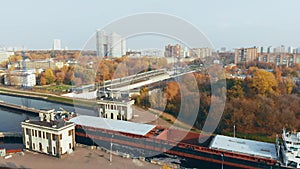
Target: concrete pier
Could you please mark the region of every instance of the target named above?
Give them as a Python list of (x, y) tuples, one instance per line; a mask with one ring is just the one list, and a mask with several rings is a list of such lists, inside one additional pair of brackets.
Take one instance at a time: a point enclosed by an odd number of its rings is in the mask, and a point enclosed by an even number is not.
[(35, 109), (36, 108), (31, 108), (24, 106), (17, 105), (3, 102), (4, 101), (0, 101), (0, 107), (2, 107), (14, 110), (22, 111), (22, 112), (34, 114), (39, 115), (39, 113), (48, 113), (48, 111)]
[(0, 138), (9, 137), (22, 137), (22, 133), (20, 132), (0, 132)]

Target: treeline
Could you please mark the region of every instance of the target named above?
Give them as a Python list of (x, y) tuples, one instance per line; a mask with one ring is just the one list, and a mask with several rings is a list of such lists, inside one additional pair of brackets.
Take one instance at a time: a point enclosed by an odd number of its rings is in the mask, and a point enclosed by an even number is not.
[[(200, 104), (199, 99), (195, 99), (192, 92), (184, 89), (184, 97), (191, 97), (189, 104), (191, 106), (199, 104), (199, 109), (196, 119), (190, 119), (192, 112), (187, 108), (181, 112), (183, 115), (180, 120), (188, 122), (195, 120), (194, 127), (201, 129), (203, 127), (210, 109), (211, 102), (219, 99), (223, 92), (226, 93), (226, 102), (221, 121), (215, 133), (233, 133), (233, 125), (236, 125), (236, 132), (247, 134), (256, 134), (268, 136), (274, 136), (280, 133), (282, 128), (295, 129), (300, 129), (300, 99), (298, 95), (299, 87), (293, 83), (292, 79), (281, 77), (282, 72), (277, 68), (273, 73), (254, 67), (249, 68), (248, 76), (245, 80), (237, 79), (226, 79), (226, 87), (217, 89), (220, 91), (214, 91), (214, 95), (212, 95), (210, 82), (211, 82), (210, 76), (204, 72), (202, 73), (194, 73), (194, 76), (197, 82), (200, 96)], [(138, 104), (144, 106), (143, 102), (154, 108), (160, 109), (176, 117), (180, 111), (181, 107), (182, 89), (179, 88), (178, 83), (174, 82), (169, 82), (163, 89), (165, 98), (155, 94), (150, 96), (150, 100), (148, 102), (147, 95), (143, 94), (138, 98)], [(224, 83), (224, 79), (220, 80), (220, 79), (215, 81), (218, 83)], [(188, 80), (186, 82), (187, 89), (190, 81)], [(158, 97), (163, 98), (161, 101), (157, 101)], [(145, 89), (141, 90), (144, 94)], [(142, 100), (146, 98), (146, 102)]]
[[(78, 86), (85, 84), (100, 83), (106, 80), (132, 75), (142, 72), (154, 69), (167, 68), (167, 62), (165, 58), (134, 58), (124, 57), (112, 59), (110, 58), (102, 58), (94, 56), (94, 54), (90, 52), (84, 52), (84, 56), (81, 55), (79, 51), (48, 51), (34, 52), (26, 51), (26, 58), (33, 60), (43, 60), (47, 59), (52, 58), (56, 61), (67, 63), (67, 61), (75, 62), (68, 65), (66, 64), (61, 68), (56, 67), (53, 69), (48, 68), (42, 72), (36, 72), (37, 82), (38, 85), (50, 85), (54, 84), (58, 85), (63, 84)], [(8, 73), (16, 68), (12, 67), (8, 68), (8, 63), (20, 62), (22, 59), (22, 54), (19, 52), (9, 58), (9, 61), (0, 63), (0, 67), (7, 68)]]
[(50, 68), (46, 69), (46, 70), (39, 74), (36, 74), (37, 78), (37, 83), (40, 85), (49, 85), (54, 84), (58, 85), (65, 84), (70, 85), (79, 86), (83, 84), (87, 84), (94, 83), (95, 74), (93, 69), (87, 69), (81, 66), (77, 65), (78, 66), (64, 66), (60, 69), (57, 69), (53, 70)]

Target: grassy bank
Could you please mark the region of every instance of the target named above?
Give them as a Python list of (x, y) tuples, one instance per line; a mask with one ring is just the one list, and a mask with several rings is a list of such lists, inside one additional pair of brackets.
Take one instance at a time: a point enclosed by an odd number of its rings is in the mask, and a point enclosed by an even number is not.
[(0, 93), (9, 95), (23, 97), (27, 97), (37, 99), (46, 100), (46, 101), (59, 103), (73, 106), (74, 105), (87, 108), (95, 108), (96, 104), (96, 102), (94, 101), (79, 99), (68, 98), (66, 97), (50, 94), (46, 94), (42, 93), (28, 91), (22, 90), (13, 89), (7, 88), (2, 88), (4, 87), (0, 88)]

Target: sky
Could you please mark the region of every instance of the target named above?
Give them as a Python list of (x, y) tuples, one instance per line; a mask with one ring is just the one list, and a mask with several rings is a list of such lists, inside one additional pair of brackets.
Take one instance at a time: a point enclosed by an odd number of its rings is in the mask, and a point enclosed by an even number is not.
[[(300, 40), (299, 36), (300, 26), (299, 0), (205, 0), (125, 0), (106, 0), (108, 1), (98, 0), (27, 0), (2, 0), (0, 7), (0, 47), (17, 46), (19, 47), (24, 46), (28, 49), (49, 49), (52, 47), (53, 39), (61, 39), (63, 48), (65, 45), (70, 49), (82, 49), (84, 45), (97, 29), (103, 27), (111, 22), (120, 18), (139, 13), (148, 12), (156, 12), (170, 14), (181, 18), (192, 24), (204, 33), (210, 40), (216, 48), (225, 47), (229, 49), (241, 47), (264, 46), (278, 46), (282, 45), (289, 46), (300, 47)], [(149, 48), (155, 48), (155, 46), (149, 46)]]

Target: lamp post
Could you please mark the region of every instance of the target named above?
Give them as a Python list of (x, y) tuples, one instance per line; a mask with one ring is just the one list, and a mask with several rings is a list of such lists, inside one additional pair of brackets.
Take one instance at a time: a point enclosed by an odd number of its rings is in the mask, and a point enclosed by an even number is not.
[(112, 134), (110, 145), (110, 156), (109, 161), (112, 162), (112, 149), (113, 143), (112, 142), (113, 136)]
[(235, 123), (233, 127), (234, 127), (234, 139), (235, 137), (236, 133), (235, 135), (236, 129)]
[(222, 152), (221, 156), (222, 160), (222, 164), (221, 169), (223, 169), (224, 158), (222, 157), (224, 156)]

